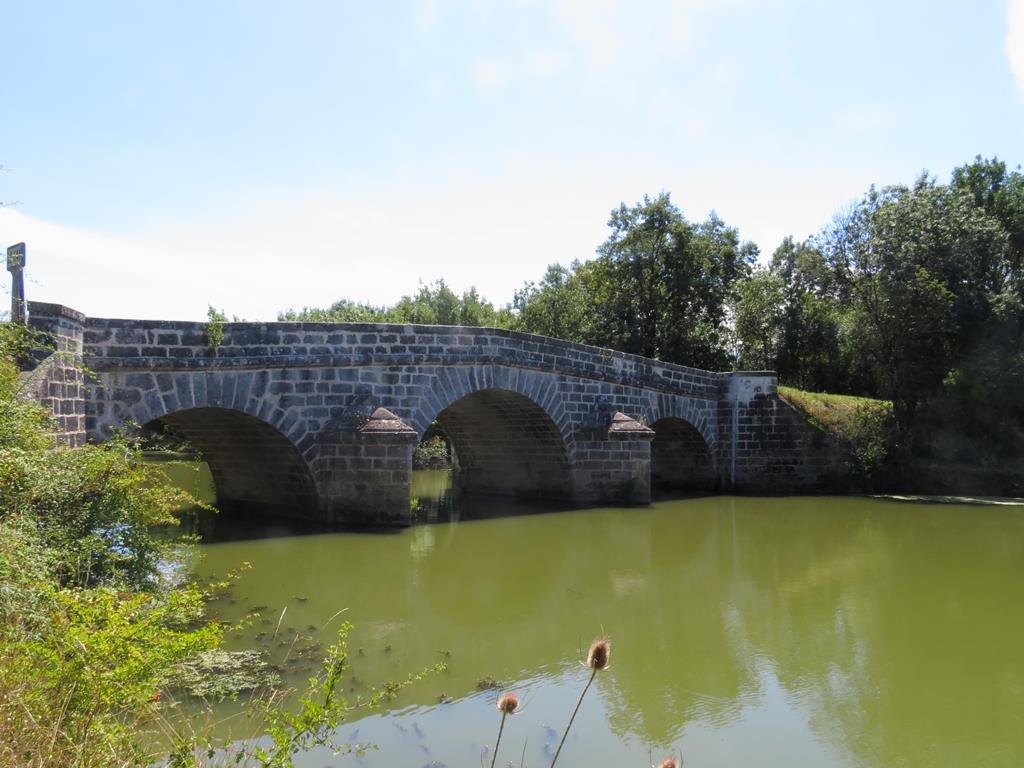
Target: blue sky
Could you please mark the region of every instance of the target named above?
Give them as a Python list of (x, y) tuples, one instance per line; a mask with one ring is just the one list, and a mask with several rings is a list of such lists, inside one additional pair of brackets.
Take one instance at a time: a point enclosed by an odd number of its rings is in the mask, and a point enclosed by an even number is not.
[(1024, 0), (812, 2), (808, 0), (431, 1), (364, 3), (65, 3), (0, 1), (6, 72), (0, 83), (0, 200), (20, 203), (0, 211), (0, 242), (28, 242), (30, 297), (63, 302), (91, 314), (199, 319), (209, 302), (246, 318), (273, 319), (276, 310), (348, 297), (382, 304), (440, 276), (460, 290), (475, 284), (488, 297), (503, 304), (525, 280), (538, 279), (547, 263), (589, 258), (604, 237), (610, 208), (666, 189), (690, 219), (703, 219), (712, 208), (768, 255), (785, 234), (805, 238), (873, 183), (909, 182), (924, 168), (945, 179), (952, 168), (980, 154), (1024, 163)]

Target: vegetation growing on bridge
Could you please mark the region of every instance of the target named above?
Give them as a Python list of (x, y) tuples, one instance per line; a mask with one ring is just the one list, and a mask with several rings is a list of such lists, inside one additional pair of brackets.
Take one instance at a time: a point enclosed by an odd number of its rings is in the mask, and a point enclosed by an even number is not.
[(205, 327), (205, 335), (208, 347), (212, 350), (217, 348), (223, 342), (224, 336), (224, 323), (228, 320), (223, 311), (217, 309), (209, 304), (207, 312), (208, 321)]

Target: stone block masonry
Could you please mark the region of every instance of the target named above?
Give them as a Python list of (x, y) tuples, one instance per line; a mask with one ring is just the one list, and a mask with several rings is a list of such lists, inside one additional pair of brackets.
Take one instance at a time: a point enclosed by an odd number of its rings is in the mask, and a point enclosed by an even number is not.
[(60, 305), (33, 302), (32, 328), (40, 334), (44, 343), (37, 354), (35, 367), (23, 374), (26, 392), (50, 410), (56, 425), (56, 438), (63, 444), (75, 447), (85, 444), (86, 439), (84, 378), (82, 364), (84, 315)]
[(34, 323), (64, 338), (95, 376), (76, 391), (88, 439), (100, 441), (128, 423), (165, 422), (194, 441), (212, 467), (220, 503), (330, 521), (391, 525), (408, 523), (412, 450), (433, 422), (437, 420), (459, 456), (458, 486), (471, 492), (557, 499), (575, 504), (648, 503), (655, 455), (656, 478), (683, 487), (761, 492), (791, 492), (819, 487), (823, 469), (807, 459), (808, 429), (776, 396), (774, 374), (709, 372), (544, 337), (496, 329), (378, 324), (226, 323), (222, 343), (211, 349), (201, 323), (86, 318), (54, 305), (29, 304)]

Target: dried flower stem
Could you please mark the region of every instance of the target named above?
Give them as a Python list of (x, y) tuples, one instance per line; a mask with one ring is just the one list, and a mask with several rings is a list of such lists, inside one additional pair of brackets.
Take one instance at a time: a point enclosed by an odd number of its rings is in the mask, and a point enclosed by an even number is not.
[(492, 756), (491, 768), (494, 768), (502, 734), (504, 723), (508, 713), (502, 709), (502, 715), (499, 728), (499, 732), (496, 741)]
[(593, 665), (590, 677), (582, 692), (563, 735), (560, 743), (552, 761), (551, 768), (554, 768), (565, 741), (584, 698), (595, 677), (599, 667)]
[(513, 693), (509, 692), (502, 695), (497, 702), (497, 707), (502, 713), (498, 736), (494, 748), (492, 758), (491, 768), (494, 768), (502, 734), (505, 718), (510, 714), (514, 714), (518, 711), (519, 705), (518, 697)]

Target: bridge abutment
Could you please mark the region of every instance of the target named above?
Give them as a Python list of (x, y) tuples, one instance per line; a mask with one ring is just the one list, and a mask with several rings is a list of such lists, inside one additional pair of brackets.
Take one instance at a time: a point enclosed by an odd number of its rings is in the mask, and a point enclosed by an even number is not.
[(37, 351), (34, 368), (24, 374), (27, 392), (50, 411), (57, 426), (56, 437), (59, 443), (73, 447), (83, 445), (86, 440), (85, 407), (85, 391), (83, 369), (84, 326), (85, 315), (61, 305), (29, 301), (29, 328), (41, 335), (42, 343)]

